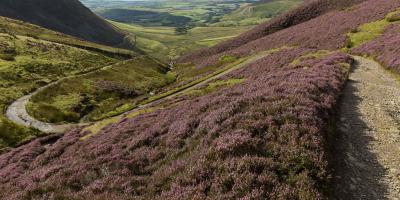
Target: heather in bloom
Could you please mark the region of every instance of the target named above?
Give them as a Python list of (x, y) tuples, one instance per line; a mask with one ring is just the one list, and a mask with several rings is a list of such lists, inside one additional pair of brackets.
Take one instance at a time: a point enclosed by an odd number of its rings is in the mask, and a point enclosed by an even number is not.
[(356, 3), (360, 1), (354, 0), (333, 0), (320, 0), (310, 4), (307, 4), (284, 15), (262, 25), (236, 39), (228, 41), (209, 49), (193, 53), (181, 58), (182, 62), (193, 62), (200, 66), (207, 66), (217, 62), (222, 55), (244, 56), (268, 49), (278, 48), (284, 46), (299, 46), (303, 47), (334, 50), (342, 48), (345, 46), (347, 39), (347, 34), (362, 24), (383, 19), (387, 14), (400, 6), (400, 2), (395, 0), (362, 1), (363, 3), (355, 5), (350, 9), (340, 9)]
[[(105, 127), (97, 134), (85, 140), (79, 139), (91, 133), (77, 129), (62, 135), (42, 138), (0, 155), (0, 199), (222, 199), (324, 199), (329, 182), (328, 155), (328, 139), (336, 136), (329, 129), (341, 91), (346, 81), (353, 60), (349, 55), (334, 51), (345, 46), (347, 33), (361, 24), (381, 19), (389, 12), (400, 5), (398, 0), (368, 0), (350, 9), (325, 11), (314, 14), (310, 9), (302, 8), (297, 15), (312, 16), (310, 20), (306, 17), (286, 29), (277, 28), (271, 32), (252, 37), (244, 43), (236, 44), (238, 40), (218, 46), (209, 53), (205, 51), (183, 58), (182, 62), (192, 60), (200, 67), (216, 61), (223, 55), (244, 57), (253, 53), (285, 46), (293, 46), (272, 53), (240, 69), (225, 75), (222, 79), (241, 78), (244, 82), (196, 98), (181, 97), (170, 107), (123, 120)], [(378, 42), (372, 42), (353, 50), (373, 54), (382, 50)], [(397, 47), (385, 51), (381, 59), (390, 66), (397, 66), (397, 61), (386, 58), (397, 53)], [(320, 57), (308, 56), (325, 49), (332, 51)], [(398, 27), (394, 25), (383, 35), (394, 34)], [(396, 36), (390, 44), (397, 44)]]
[(360, 46), (353, 50), (353, 53), (363, 55), (368, 55), (373, 57), (376, 59), (386, 67), (400, 74), (400, 35), (398, 34), (400, 30), (400, 24), (393, 24), (389, 26), (381, 36), (371, 41)]
[(65, 135), (39, 139), (27, 145), (0, 156), (1, 193), (11, 199), (32, 198), (40, 199), (50, 197), (84, 199), (95, 197), (99, 199), (110, 198), (137, 199), (229, 199), (276, 198), (289, 199), (306, 197), (323, 198), (322, 187), (328, 180), (327, 164), (324, 151), (326, 130), (330, 115), (348, 73), (348, 68), (343, 67), (343, 63), (351, 63), (352, 59), (344, 54), (334, 53), (320, 59), (306, 59), (296, 66), (289, 63), (296, 59), (315, 50), (297, 48), (283, 50), (265, 57), (225, 77), (246, 77), (244, 83), (193, 99), (188, 99), (171, 108), (146, 114), (108, 126), (98, 134), (84, 141), (79, 139), (87, 133), (76, 130), (70, 132)]

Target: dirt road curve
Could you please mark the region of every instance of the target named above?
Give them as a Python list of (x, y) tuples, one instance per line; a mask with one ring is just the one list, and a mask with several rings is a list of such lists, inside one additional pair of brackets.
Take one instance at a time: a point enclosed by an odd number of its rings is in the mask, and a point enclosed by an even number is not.
[[(23, 126), (30, 127), (37, 129), (44, 133), (62, 133), (70, 129), (85, 124), (55, 124), (42, 122), (33, 118), (27, 113), (26, 106), (32, 97), (34, 95), (41, 91), (66, 79), (79, 77), (93, 73), (102, 70), (106, 70), (114, 66), (112, 65), (108, 65), (95, 70), (90, 71), (84, 74), (76, 75), (69, 76), (61, 79), (36, 90), (36, 91), (28, 95), (24, 96), (20, 98), (14, 102), (7, 108), (6, 113), (7, 118), (15, 123)], [(131, 61), (132, 60), (121, 61), (124, 63)]]
[(391, 74), (374, 61), (360, 57), (355, 57), (357, 63), (354, 67), (347, 85), (345, 89), (341, 104), (339, 128), (340, 132), (336, 142), (335, 149), (336, 154), (335, 163), (335, 168), (336, 172), (333, 178), (333, 199), (361, 199), (365, 200), (394, 199), (400, 199), (400, 85), (398, 80)]
[(47, 133), (62, 133), (74, 127), (73, 125), (64, 125), (52, 124), (39, 121), (30, 116), (25, 108), (27, 104), (32, 96), (33, 95), (28, 95), (19, 99), (9, 106), (6, 112), (6, 114), (7, 118), (16, 123), (23, 126), (36, 128), (42, 132)]

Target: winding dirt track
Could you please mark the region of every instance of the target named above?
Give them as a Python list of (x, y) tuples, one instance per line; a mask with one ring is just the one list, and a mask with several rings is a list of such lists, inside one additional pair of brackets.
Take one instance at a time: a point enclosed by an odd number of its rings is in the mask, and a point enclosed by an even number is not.
[[(6, 117), (13, 122), (27, 127), (31, 127), (39, 130), (45, 133), (63, 133), (69, 130), (77, 127), (90, 125), (88, 123), (66, 124), (57, 124), (42, 122), (31, 117), (26, 110), (26, 106), (29, 102), (32, 96), (43, 90), (64, 80), (70, 78), (76, 78), (77, 76), (72, 76), (70, 77), (63, 78), (46, 86), (40, 88), (31, 94), (24, 96), (17, 100), (9, 106), (6, 112)], [(136, 112), (143, 109), (147, 108), (164, 100), (173, 98), (197, 87), (201, 86), (219, 78), (231, 72), (254, 62), (270, 54), (272, 51), (265, 51), (267, 52), (262, 52), (243, 61), (238, 63), (222, 72), (202, 81), (175, 93), (170, 94), (162, 98), (146, 104), (140, 106), (132, 110), (122, 114), (119, 116), (125, 116), (132, 112)], [(112, 67), (114, 65), (109, 65), (98, 70), (104, 70)], [(87, 75), (87, 73), (78, 76)], [(90, 73), (94, 73), (95, 71), (89, 72)], [(127, 60), (122, 62), (128, 62)]]
[[(55, 124), (43, 122), (35, 119), (28, 114), (26, 107), (32, 97), (33, 96), (38, 93), (49, 87), (57, 84), (67, 79), (79, 77), (100, 71), (101, 70), (106, 70), (113, 67), (115, 64), (109, 65), (83, 74), (78, 75), (74, 75), (62, 78), (56, 81), (38, 89), (32, 93), (28, 95), (22, 97), (18, 99), (9, 106), (6, 111), (6, 117), (10, 120), (17, 124), (28, 127), (34, 128), (44, 133), (62, 133), (73, 128), (83, 125), (88, 125), (86, 124)], [(123, 61), (121, 62), (124, 63), (131, 61), (132, 59), (129, 60)], [(116, 63), (117, 65), (121, 63)]]
[(400, 199), (400, 83), (396, 78), (377, 63), (369, 59), (355, 56), (357, 63), (354, 67), (347, 85), (345, 89), (341, 105), (339, 129), (340, 134), (336, 141), (335, 148), (336, 155), (335, 160), (335, 175), (333, 178), (333, 183), (334, 199), (361, 199), (365, 200), (394, 199)]

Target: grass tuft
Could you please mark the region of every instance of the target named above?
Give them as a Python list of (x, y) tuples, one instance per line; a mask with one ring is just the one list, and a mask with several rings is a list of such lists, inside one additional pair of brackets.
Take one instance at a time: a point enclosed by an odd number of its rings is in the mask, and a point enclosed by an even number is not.
[(384, 19), (377, 21), (369, 23), (364, 24), (353, 30), (348, 34), (349, 39), (346, 43), (346, 48), (348, 49), (352, 48), (357, 47), (370, 41), (382, 35), (387, 26), (400, 20), (400, 10), (398, 10), (388, 14)]

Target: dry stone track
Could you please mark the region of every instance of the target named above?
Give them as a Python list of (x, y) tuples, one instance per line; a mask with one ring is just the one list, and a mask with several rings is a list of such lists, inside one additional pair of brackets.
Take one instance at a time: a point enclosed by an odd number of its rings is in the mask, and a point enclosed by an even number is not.
[(400, 199), (400, 82), (389, 72), (384, 69), (376, 62), (372, 60), (355, 56), (356, 63), (350, 76), (349, 81), (345, 89), (341, 103), (340, 112), (339, 134), (334, 148), (336, 155), (334, 159), (335, 171), (333, 179), (333, 199), (361, 199), (365, 200), (394, 199)]

